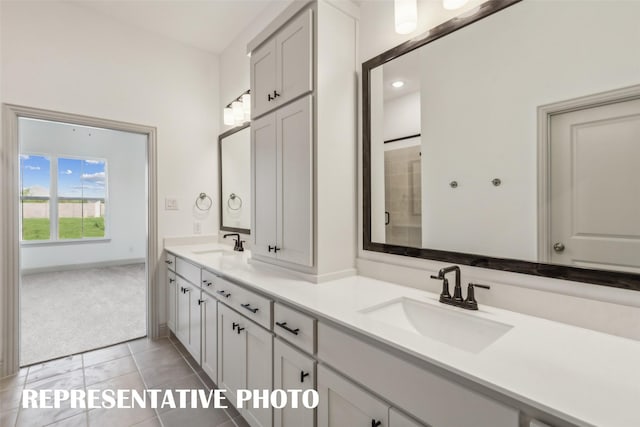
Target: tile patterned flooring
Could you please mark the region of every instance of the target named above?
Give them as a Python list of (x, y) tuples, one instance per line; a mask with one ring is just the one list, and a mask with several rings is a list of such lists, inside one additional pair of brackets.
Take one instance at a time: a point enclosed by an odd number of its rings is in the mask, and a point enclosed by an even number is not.
[(131, 426), (146, 427), (162, 426), (167, 427), (248, 427), (247, 423), (230, 404), (228, 409), (207, 408), (189, 409), (103, 409), (72, 409), (68, 403), (57, 409), (21, 409), (22, 389), (85, 389), (135, 389), (140, 391), (150, 388), (157, 388), (162, 390), (191, 389), (209, 390), (216, 387), (181, 344), (174, 339), (165, 338), (154, 341), (144, 338), (134, 341), (22, 368), (17, 375), (0, 379), (0, 427), (33, 427), (47, 426), (64, 427), (92, 427), (96, 426), (125, 427)]

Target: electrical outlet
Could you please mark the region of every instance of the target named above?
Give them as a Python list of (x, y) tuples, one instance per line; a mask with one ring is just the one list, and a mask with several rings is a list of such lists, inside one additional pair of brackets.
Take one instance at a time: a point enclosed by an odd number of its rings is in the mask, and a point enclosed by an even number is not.
[(178, 202), (176, 198), (165, 198), (165, 210), (178, 210)]
[(201, 234), (202, 230), (202, 223), (199, 221), (195, 221), (193, 225), (193, 230), (194, 234)]

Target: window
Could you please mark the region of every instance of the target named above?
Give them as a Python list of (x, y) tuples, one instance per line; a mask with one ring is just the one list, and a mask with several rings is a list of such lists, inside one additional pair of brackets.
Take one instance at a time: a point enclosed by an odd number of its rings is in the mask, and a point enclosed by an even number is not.
[(106, 237), (105, 226), (107, 167), (106, 161), (102, 159), (95, 159), (45, 156), (25, 154), (20, 156), (21, 163), (22, 235), (22, 241), (58, 241), (98, 238)]

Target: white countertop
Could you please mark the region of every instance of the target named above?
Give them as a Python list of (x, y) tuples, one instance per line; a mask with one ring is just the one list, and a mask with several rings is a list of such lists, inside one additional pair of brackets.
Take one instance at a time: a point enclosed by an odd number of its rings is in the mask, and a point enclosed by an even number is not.
[[(194, 251), (223, 248), (229, 250), (229, 246), (217, 244), (170, 246), (165, 249), (227, 278), (273, 296), (277, 300), (287, 302), (406, 352), (418, 358), (575, 424), (608, 427), (640, 427), (640, 342), (484, 305), (480, 296), (479, 310), (474, 312), (441, 305), (436, 294), (361, 276), (354, 276), (317, 284), (313, 284), (269, 267), (246, 262), (251, 254), (227, 251), (222, 253), (194, 254)], [(359, 312), (363, 309), (401, 297), (405, 297), (514, 326), (507, 333), (478, 353), (472, 353), (377, 321)]]

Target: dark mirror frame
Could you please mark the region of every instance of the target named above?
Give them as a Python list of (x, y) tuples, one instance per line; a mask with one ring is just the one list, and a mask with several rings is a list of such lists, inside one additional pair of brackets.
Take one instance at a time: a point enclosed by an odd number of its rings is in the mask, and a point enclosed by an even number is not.
[(223, 204), (222, 179), (222, 172), (223, 168), (222, 159), (222, 145), (223, 139), (228, 137), (251, 126), (249, 121), (243, 124), (232, 128), (219, 135), (218, 140), (218, 167), (219, 189), (219, 226), (220, 230), (225, 231), (236, 232), (234, 233), (250, 234), (250, 229), (223, 226)]
[(363, 250), (399, 255), (504, 271), (545, 277), (640, 291), (640, 275), (631, 273), (580, 268), (576, 267), (540, 263), (511, 259), (490, 257), (482, 255), (422, 248), (407, 247), (374, 242), (371, 239), (371, 140), (370, 129), (371, 121), (369, 104), (370, 100), (370, 71), (374, 68), (480, 20), (515, 4), (523, 0), (490, 0), (480, 5), (475, 12), (462, 17), (454, 18), (432, 29), (424, 35), (401, 44), (367, 61), (362, 64), (363, 111)]

